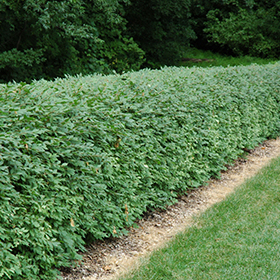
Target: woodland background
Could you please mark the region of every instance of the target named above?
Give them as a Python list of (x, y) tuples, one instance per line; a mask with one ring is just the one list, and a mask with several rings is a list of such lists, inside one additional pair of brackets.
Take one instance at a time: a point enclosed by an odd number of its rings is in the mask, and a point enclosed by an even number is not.
[(36, 0), (2, 0), (0, 6), (0, 82), (17, 81), (29, 82), (35, 79), (51, 79), (68, 75), (100, 73), (107, 74), (115, 72), (119, 73), (144, 68), (158, 68), (164, 65), (177, 65), (182, 58), (187, 56), (189, 47), (196, 47), (235, 56), (247, 55), (265, 58), (280, 58), (280, 1), (276, 0), (210, 0), (141, 0), (76, 0), (58, 1)]

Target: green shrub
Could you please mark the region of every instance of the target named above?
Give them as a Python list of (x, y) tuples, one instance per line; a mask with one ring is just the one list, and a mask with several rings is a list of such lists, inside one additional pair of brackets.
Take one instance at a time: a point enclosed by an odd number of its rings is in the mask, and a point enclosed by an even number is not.
[(0, 275), (2, 279), (56, 279), (57, 268), (71, 265), (75, 259), (79, 259), (78, 251), (89, 241), (122, 234), (148, 209), (163, 207), (174, 202), (179, 195), (202, 184), (243, 153), (243, 148), (252, 148), (267, 138), (279, 135), (280, 119), (279, 75), (280, 63), (261, 66), (256, 65), (224, 68), (218, 67), (209, 69), (197, 68), (164, 68), (160, 71), (145, 70), (122, 75), (74, 77), (48, 82), (43, 80), (29, 84), (0, 84), (0, 213), (0, 263)]
[(273, 0), (269, 1), (261, 0), (256, 1), (252, 0), (247, 0), (243, 1), (237, 0), (225, 0), (221, 1), (217, 0), (208, 1), (200, 0), (193, 0), (191, 8), (192, 16), (194, 23), (194, 30), (197, 35), (197, 40), (193, 42), (196, 47), (210, 49), (226, 54), (241, 56), (247, 55), (265, 58), (279, 58), (280, 52), (279, 38), (280, 18), (280, 4), (279, 0)]
[(209, 11), (207, 15), (207, 22), (204, 31), (207, 35), (209, 41), (216, 43), (231, 50), (236, 55), (242, 56), (247, 54), (258, 57), (279, 57), (279, 50), (280, 44), (277, 36), (280, 24), (279, 17), (277, 20), (277, 9), (272, 9), (266, 12), (264, 9), (260, 9), (254, 13), (241, 8), (237, 13), (230, 13), (228, 18), (220, 18), (219, 12), (216, 10)]

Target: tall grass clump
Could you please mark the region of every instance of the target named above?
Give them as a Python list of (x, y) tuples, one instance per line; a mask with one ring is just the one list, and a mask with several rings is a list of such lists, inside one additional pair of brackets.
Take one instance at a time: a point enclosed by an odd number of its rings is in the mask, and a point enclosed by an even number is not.
[(0, 85), (0, 243), (0, 278), (5, 279), (56, 279), (58, 273), (56, 269), (62, 266), (70, 266), (79, 256), (78, 251), (83, 250), (85, 242), (123, 234), (146, 210), (165, 206), (174, 202), (179, 195), (202, 184), (212, 176), (217, 176), (220, 170), (243, 153), (245, 148), (252, 148), (265, 139), (279, 135), (280, 109), (279, 105), (280, 63), (263, 66), (256, 65), (224, 68), (218, 67), (209, 69), (195, 68), (166, 68), (156, 71), (146, 70), (122, 75), (71, 77), (50, 82), (42, 80), (27, 84), (8, 83)]

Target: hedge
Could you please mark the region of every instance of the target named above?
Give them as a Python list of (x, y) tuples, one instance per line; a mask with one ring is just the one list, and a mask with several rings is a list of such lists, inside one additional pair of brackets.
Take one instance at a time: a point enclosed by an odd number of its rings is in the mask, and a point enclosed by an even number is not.
[(244, 152), (245, 148), (251, 149), (266, 139), (278, 136), (280, 131), (280, 63), (262, 66), (256, 65), (222, 68), (185, 68), (167, 67), (160, 70), (145, 70), (118, 75), (104, 76), (100, 75), (69, 77), (51, 82), (42, 80), (27, 84), (10, 83), (0, 85), (0, 246), (0, 279), (57, 279), (60, 267), (73, 265), (73, 261), (81, 258), (79, 253), (87, 242), (125, 233), (145, 211), (174, 203), (178, 196), (205, 183), (211, 177), (216, 176)]

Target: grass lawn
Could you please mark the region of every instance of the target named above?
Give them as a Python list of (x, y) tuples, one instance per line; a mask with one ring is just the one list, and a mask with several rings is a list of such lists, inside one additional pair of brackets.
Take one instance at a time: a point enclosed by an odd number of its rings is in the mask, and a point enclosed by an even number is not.
[(143, 260), (143, 264), (139, 269), (132, 272), (127, 276), (119, 279), (136, 279), (147, 280), (158, 279), (167, 280), (174, 279), (178, 280), (182, 279), (231, 279), (254, 279), (280, 279), (280, 158), (272, 161), (270, 165), (264, 168), (254, 177), (247, 181), (225, 200), (209, 209), (196, 219), (195, 226), (188, 228), (185, 232), (178, 235), (164, 248), (156, 251), (147, 259)]
[(244, 56), (240, 57), (236, 57), (223, 55), (209, 51), (201, 50), (194, 48), (190, 48), (184, 56), (185, 58), (204, 59), (209, 59), (214, 61), (208, 61), (196, 62), (188, 61), (180, 62), (180, 66), (192, 67), (193, 66), (202, 67), (221, 66), (225, 67), (229, 66), (248, 65), (253, 64), (251, 63), (262, 64), (266, 64), (268, 63), (278, 61), (275, 59), (264, 59), (256, 57)]

